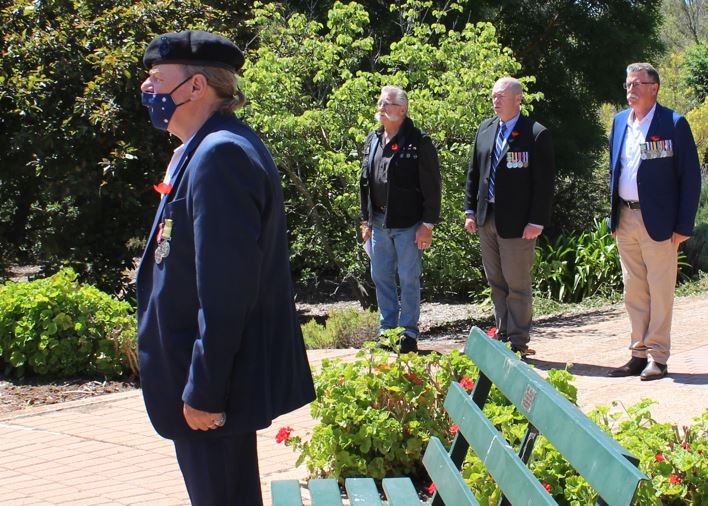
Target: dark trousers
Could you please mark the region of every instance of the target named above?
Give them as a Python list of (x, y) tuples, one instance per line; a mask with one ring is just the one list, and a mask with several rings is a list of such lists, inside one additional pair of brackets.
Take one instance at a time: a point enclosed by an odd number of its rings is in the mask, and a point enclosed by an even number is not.
[(178, 462), (183, 475), (192, 506), (262, 506), (262, 501), (255, 432), (222, 439), (191, 438), (174, 441)]

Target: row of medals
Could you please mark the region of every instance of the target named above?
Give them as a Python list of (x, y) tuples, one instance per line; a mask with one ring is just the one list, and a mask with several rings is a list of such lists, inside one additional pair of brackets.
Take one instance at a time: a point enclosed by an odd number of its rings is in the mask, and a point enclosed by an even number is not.
[(653, 141), (640, 143), (641, 159), (645, 160), (648, 159), (665, 158), (673, 156), (672, 144), (672, 140), (666, 140), (662, 141)]
[(529, 152), (507, 152), (507, 162), (506, 164), (507, 168), (517, 168), (528, 167), (529, 157)]
[(154, 253), (156, 263), (159, 264), (170, 254), (170, 244), (173, 221), (172, 219), (165, 219), (165, 221), (160, 225), (161, 231), (158, 235), (158, 244)]

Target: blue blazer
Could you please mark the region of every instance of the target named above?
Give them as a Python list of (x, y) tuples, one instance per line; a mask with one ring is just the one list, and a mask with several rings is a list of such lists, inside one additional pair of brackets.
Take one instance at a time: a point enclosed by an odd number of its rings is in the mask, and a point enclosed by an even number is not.
[[(202, 126), (189, 143), (173, 177), (172, 191), (161, 200), (137, 274), (139, 360), (142, 389), (148, 414), (157, 432), (165, 438), (212, 438), (253, 431), (269, 426), (274, 418), (309, 403), (316, 397), (294, 304), (280, 175), (267, 149), (252, 130), (234, 116), (216, 113)], [(228, 413), (225, 427), (212, 431), (192, 431), (182, 416), (183, 401), (200, 410)], [(168, 218), (173, 221), (169, 255), (158, 264), (155, 259), (158, 225)]]
[[(673, 156), (668, 157), (642, 160), (637, 173), (637, 181), (642, 217), (649, 236), (656, 241), (663, 241), (671, 238), (673, 232), (688, 236), (692, 235), (695, 217), (699, 202), (701, 181), (699, 161), (696, 146), (687, 120), (679, 114), (657, 103), (654, 115), (648, 131), (646, 140), (672, 140)], [(610, 137), (610, 176), (611, 206), (610, 227), (613, 231), (617, 229), (619, 218), (619, 180), (621, 168), (621, 154), (627, 129), (627, 121), (632, 109), (626, 109), (615, 116)]]

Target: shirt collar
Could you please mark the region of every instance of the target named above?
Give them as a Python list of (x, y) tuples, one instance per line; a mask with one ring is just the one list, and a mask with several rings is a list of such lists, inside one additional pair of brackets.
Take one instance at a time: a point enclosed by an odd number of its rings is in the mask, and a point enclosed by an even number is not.
[(504, 122), (500, 119), (500, 125), (504, 124), (507, 132), (510, 132), (515, 126), (520, 116), (520, 110), (515, 116), (508, 121)]
[(631, 127), (635, 127), (640, 128), (649, 125), (653, 119), (656, 107), (656, 102), (648, 113), (640, 121), (636, 121), (635, 114), (633, 110), (630, 113), (627, 120), (627, 124)]

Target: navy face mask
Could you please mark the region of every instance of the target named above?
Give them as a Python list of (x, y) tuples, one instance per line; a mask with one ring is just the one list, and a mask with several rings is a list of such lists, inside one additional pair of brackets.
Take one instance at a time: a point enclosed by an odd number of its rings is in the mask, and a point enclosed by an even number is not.
[(188, 100), (177, 105), (171, 95), (175, 91), (194, 76), (190, 76), (176, 86), (168, 93), (158, 93), (142, 92), (142, 104), (148, 108), (150, 118), (154, 127), (161, 130), (166, 130), (171, 118), (178, 107), (188, 102)]

